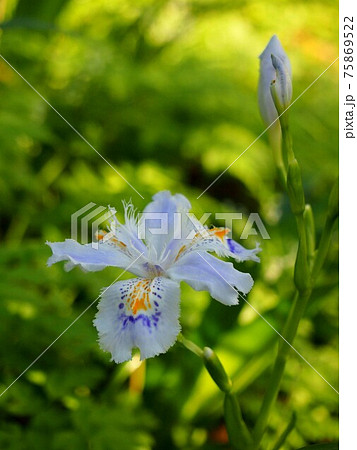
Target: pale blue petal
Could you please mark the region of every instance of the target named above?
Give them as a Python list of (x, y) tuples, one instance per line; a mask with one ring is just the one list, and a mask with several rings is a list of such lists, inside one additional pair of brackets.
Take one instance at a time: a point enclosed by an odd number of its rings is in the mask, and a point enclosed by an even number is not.
[(111, 230), (114, 234), (117, 240), (124, 242), (128, 249), (136, 250), (142, 253), (146, 256), (147, 254), (147, 248), (142, 240), (138, 236), (139, 231), (138, 224), (138, 216), (134, 206), (130, 203), (123, 202), (125, 223), (121, 224), (117, 219), (116, 221), (111, 223)]
[(259, 243), (257, 243), (255, 248), (253, 249), (247, 249), (232, 239), (227, 238), (226, 241), (228, 248), (232, 255), (228, 255), (233, 257), (238, 261), (244, 261), (251, 260), (256, 262), (260, 262), (260, 258), (256, 255), (263, 249), (260, 248)]
[(212, 297), (224, 304), (229, 305), (234, 305), (238, 304), (238, 291), (244, 294), (248, 293), (251, 289), (253, 285), (253, 280), (250, 274), (241, 272), (235, 269), (232, 263), (225, 262), (205, 252), (194, 252), (188, 254), (175, 263), (167, 272), (170, 277), (177, 281), (184, 281), (189, 284), (192, 288), (198, 291), (208, 290)]
[(286, 69), (287, 74), (291, 80), (292, 75), (291, 66), (289, 59), (276, 35), (274, 35), (270, 40), (267, 46), (260, 56), (260, 74), (258, 90), (258, 95), (260, 110), (263, 119), (267, 125), (270, 125), (278, 116), (271, 94), (270, 87), (271, 82), (276, 78), (276, 72), (273, 66), (271, 58), (272, 53), (279, 58)]
[(81, 244), (71, 239), (67, 239), (63, 242), (46, 242), (52, 250), (53, 254), (47, 261), (48, 266), (60, 261), (67, 261), (65, 268), (67, 271), (72, 269), (75, 266), (79, 266), (86, 271), (98, 271), (110, 266), (119, 267), (125, 269), (130, 266), (129, 271), (140, 276), (146, 273), (141, 267), (143, 262), (140, 257), (133, 265), (134, 259), (130, 256), (125, 254), (118, 248), (108, 243), (99, 243), (98, 248), (93, 248), (92, 244)]
[[(168, 245), (173, 243), (179, 245), (179, 239), (176, 239), (175, 230), (178, 231), (179, 224), (177, 221), (179, 217), (176, 213), (182, 214), (184, 219), (187, 212), (190, 210), (191, 206), (187, 198), (181, 194), (171, 195), (170, 191), (162, 191), (153, 196), (153, 201), (147, 205), (144, 211), (143, 218), (145, 221), (145, 240), (151, 248), (155, 250), (155, 255), (158, 261), (162, 260), (164, 254), (168, 247)], [(150, 213), (157, 214), (165, 214), (167, 219), (155, 218), (153, 219), (147, 218)], [(167, 233), (163, 234), (155, 234), (155, 230), (160, 229), (167, 222)]]
[(180, 288), (178, 283), (167, 278), (159, 277), (152, 279), (138, 278), (118, 282), (103, 291), (94, 324), (99, 333), (99, 342), (102, 349), (111, 353), (113, 359), (117, 364), (131, 359), (133, 348), (139, 348), (141, 359), (149, 358), (167, 351), (174, 343), (180, 330), (179, 313)]
[(194, 238), (189, 241), (187, 241), (179, 248), (175, 259), (176, 261), (191, 253), (199, 251), (210, 252), (215, 252), (218, 256), (227, 257), (231, 257), (240, 262), (248, 260), (252, 260), (258, 262), (261, 260), (257, 255), (261, 250), (258, 243), (255, 249), (247, 249), (233, 240), (227, 237), (229, 230), (228, 228), (216, 228), (206, 229), (204, 228), (199, 231)]

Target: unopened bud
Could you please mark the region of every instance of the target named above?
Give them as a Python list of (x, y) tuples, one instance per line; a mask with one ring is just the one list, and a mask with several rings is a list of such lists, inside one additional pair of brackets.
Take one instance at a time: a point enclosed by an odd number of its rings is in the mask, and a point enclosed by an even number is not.
[(204, 347), (203, 352), (203, 357), (204, 363), (208, 371), (212, 378), (219, 388), (221, 390), (226, 393), (230, 392), (232, 385), (231, 381), (224, 369), (224, 368), (218, 357), (212, 349), (208, 347)]
[(275, 79), (271, 83), (271, 89), (274, 88), (275, 94), (273, 97), (273, 100), (276, 108), (279, 115), (290, 105), (292, 96), (292, 84), (290, 75), (286, 66), (281, 58), (272, 54), (271, 57), (272, 63), (275, 70), (276, 75)]
[(303, 217), (305, 226), (306, 234), (307, 256), (308, 262), (311, 267), (311, 263), (312, 264), (314, 257), (316, 243), (315, 240), (315, 227), (313, 214), (311, 206), (312, 205), (306, 204), (304, 213)]
[(260, 56), (260, 74), (258, 92), (259, 105), (262, 118), (268, 126), (278, 118), (278, 112), (273, 99), (271, 89), (272, 82), (276, 93), (276, 99), (283, 111), (290, 104), (292, 93), (292, 75), (290, 62), (278, 38), (275, 34), (270, 40), (266, 48)]

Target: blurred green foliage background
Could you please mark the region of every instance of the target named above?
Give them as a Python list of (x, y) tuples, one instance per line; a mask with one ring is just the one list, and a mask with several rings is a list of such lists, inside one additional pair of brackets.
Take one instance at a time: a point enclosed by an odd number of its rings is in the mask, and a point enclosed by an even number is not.
[[(266, 134), (255, 143), (198, 201), (196, 197), (264, 130), (257, 107), (258, 57), (273, 33), (278, 35), (292, 62), (295, 98), (338, 56), (338, 1), (150, 0), (3, 0), (0, 4), (0, 53), (106, 158), (144, 195), (143, 201), (4, 61), (0, 59), (0, 205), (1, 209), (0, 348), (0, 391), (4, 390), (119, 274), (115, 269), (86, 274), (77, 269), (65, 274), (61, 264), (46, 268), (50, 251), (44, 241), (60, 241), (70, 236), (70, 215), (88, 203), (116, 206), (121, 215), (121, 200), (131, 198), (140, 211), (158, 189), (187, 194), (198, 217), (205, 212), (259, 212), (272, 239), (262, 241), (261, 265), (246, 263), (239, 268), (251, 272), (256, 282), (248, 300), (280, 331), (283, 326), (293, 297), (292, 273), (297, 244), (294, 220), (285, 195), (280, 191)], [(0, 449), (162, 449), (229, 448), (222, 413), (222, 397), (197, 358), (176, 344), (169, 352), (140, 365), (137, 360), (117, 366), (98, 347), (92, 321), (96, 309), (93, 305), (0, 399)], [(182, 285), (182, 324), (185, 335), (200, 345), (211, 345), (219, 355), (237, 387), (247, 424), (252, 425), (260, 406), (279, 337), (246, 303), (230, 309)], [(290, 113), (295, 152), (302, 168), (307, 200), (313, 207), (318, 235), (322, 228), (328, 195), (338, 170), (338, 69), (336, 63), (293, 106)], [(269, 449), (296, 410), (298, 423), (283, 448), (292, 449), (313, 443), (334, 441), (338, 438), (338, 395), (293, 352), (289, 358), (281, 389), (262, 448)], [(335, 387), (338, 383), (337, 235), (333, 237), (329, 257), (300, 328), (294, 347)], [(238, 239), (244, 223), (237, 223), (233, 235)], [(253, 247), (255, 236), (242, 244)]]

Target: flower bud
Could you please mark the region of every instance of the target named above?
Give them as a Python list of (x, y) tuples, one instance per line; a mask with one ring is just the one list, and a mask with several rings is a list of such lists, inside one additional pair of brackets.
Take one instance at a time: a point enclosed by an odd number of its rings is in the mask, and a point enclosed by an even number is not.
[(296, 215), (304, 214), (303, 213), (305, 209), (305, 200), (300, 168), (298, 163), (295, 157), (289, 164), (288, 168), (287, 179), (287, 190), (290, 201), (292, 212)]
[(204, 363), (208, 371), (212, 378), (219, 388), (221, 390), (224, 392), (230, 392), (232, 385), (231, 381), (224, 369), (224, 368), (218, 357), (211, 348), (205, 347), (203, 350), (203, 357)]
[(306, 232), (307, 257), (309, 265), (311, 266), (313, 262), (315, 251), (316, 244), (315, 239), (315, 228), (313, 212), (310, 204), (306, 204), (304, 213), (303, 215)]
[(279, 115), (290, 105), (292, 96), (292, 84), (290, 75), (282, 59), (272, 54), (271, 58), (273, 66), (276, 72), (276, 79), (272, 81), (271, 85), (271, 89), (274, 89), (274, 94), (273, 99), (274, 103)]
[[(270, 40), (266, 48), (260, 56), (260, 74), (258, 92), (259, 105), (262, 118), (268, 126), (278, 118), (277, 106), (282, 111), (290, 104), (292, 95), (292, 85), (291, 81), (292, 75), (290, 62), (278, 38), (275, 34)], [(275, 104), (272, 96), (271, 85), (275, 91)]]

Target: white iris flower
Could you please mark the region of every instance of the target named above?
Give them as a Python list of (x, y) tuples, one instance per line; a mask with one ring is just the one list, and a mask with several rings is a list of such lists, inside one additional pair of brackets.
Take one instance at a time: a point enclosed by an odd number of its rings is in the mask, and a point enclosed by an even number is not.
[[(102, 292), (101, 298), (94, 324), (99, 333), (99, 343), (103, 350), (110, 352), (114, 361), (120, 363), (131, 359), (133, 348), (139, 348), (141, 359), (149, 358), (167, 351), (175, 342), (180, 329), (179, 319), (180, 307), (180, 282), (184, 281), (197, 291), (207, 290), (215, 300), (227, 305), (237, 305), (239, 292), (246, 295), (253, 286), (252, 277), (235, 269), (232, 263), (222, 261), (207, 252), (214, 252), (220, 256), (232, 257), (238, 261), (252, 260), (259, 261), (257, 254), (260, 250), (259, 246), (249, 251), (227, 236), (229, 228), (213, 228), (209, 229), (187, 214), (191, 208), (189, 201), (181, 194), (171, 195), (169, 191), (162, 191), (155, 195), (152, 202), (147, 205), (141, 218), (137, 216), (132, 204), (125, 205), (125, 224), (120, 224), (113, 214), (110, 224), (108, 238), (105, 231), (98, 233), (98, 248), (93, 248), (92, 244), (81, 244), (71, 239), (56, 243), (48, 243), (54, 254), (48, 259), (48, 265), (61, 261), (67, 261), (64, 269), (69, 270), (78, 265), (85, 271), (98, 271), (110, 266), (128, 269), (138, 277), (117, 282)], [(142, 221), (146, 213), (167, 213), (167, 226), (164, 234), (155, 234), (155, 218)], [(178, 233), (177, 214), (181, 216), (180, 233)], [(145, 239), (140, 239), (140, 231), (144, 225)]]

